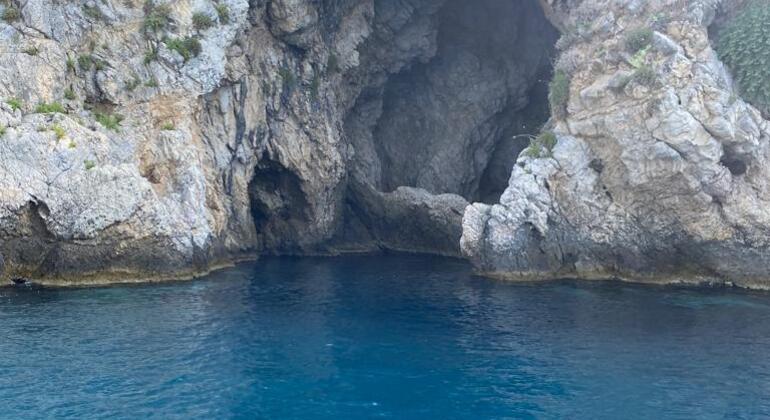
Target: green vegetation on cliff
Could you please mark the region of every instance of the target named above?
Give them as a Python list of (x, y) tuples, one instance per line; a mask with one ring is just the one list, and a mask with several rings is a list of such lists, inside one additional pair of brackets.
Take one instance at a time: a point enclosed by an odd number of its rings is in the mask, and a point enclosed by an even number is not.
[(720, 31), (718, 40), (715, 46), (721, 60), (730, 68), (739, 87), (741, 95), (765, 114), (770, 114), (770, 32), (767, 25), (770, 20), (770, 0), (754, 0), (749, 3)]
[(556, 71), (551, 82), (549, 84), (549, 92), (548, 97), (551, 109), (552, 115), (557, 118), (563, 118), (566, 114), (566, 107), (569, 99), (570, 77), (563, 71)]

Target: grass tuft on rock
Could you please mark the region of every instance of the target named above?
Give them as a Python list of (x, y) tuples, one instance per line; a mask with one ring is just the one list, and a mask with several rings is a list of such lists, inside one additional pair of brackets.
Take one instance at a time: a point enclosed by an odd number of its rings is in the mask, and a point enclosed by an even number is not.
[(176, 52), (183, 57), (185, 62), (189, 61), (191, 58), (196, 57), (201, 53), (202, 47), (199, 40), (193, 37), (192, 37), (186, 37), (182, 38), (167, 38), (164, 42), (169, 49)]
[(156, 33), (166, 29), (171, 22), (171, 8), (165, 4), (157, 4), (151, 0), (144, 5), (145, 17), (143, 24), (143, 28), (145, 32)]
[(214, 6), (218, 16), (218, 18), (220, 23), (224, 25), (228, 24), (230, 21), (230, 11), (227, 5), (223, 4), (218, 4)]
[(14, 5), (9, 5), (5, 7), (5, 8), (2, 14), (2, 18), (5, 22), (10, 23), (15, 22), (21, 19), (21, 11)]
[(115, 114), (98, 113), (97, 111), (94, 115), (96, 121), (100, 124), (107, 129), (115, 131), (119, 131), (121, 122), (123, 121), (123, 117), (119, 115)]
[(213, 18), (206, 14), (202, 12), (197, 12), (193, 14), (192, 19), (193, 27), (198, 31), (203, 31), (212, 27), (215, 25)]
[(558, 71), (557, 69), (549, 85), (549, 91), (548, 98), (552, 114), (555, 118), (562, 118), (566, 116), (566, 109), (569, 98), (570, 82), (570, 77), (563, 71)]
[(62, 104), (57, 102), (49, 103), (41, 102), (43, 103), (38, 104), (35, 110), (36, 113), (45, 114), (62, 113), (66, 113), (66, 111)]
[(14, 112), (15, 111), (20, 110), (23, 106), (23, 104), (21, 100), (17, 98), (11, 98), (6, 100), (6, 104), (8, 104)]
[(545, 131), (530, 140), (530, 144), (524, 152), (525, 155), (535, 158), (543, 157), (543, 155), (550, 156), (554, 147), (556, 146), (558, 139), (554, 133), (550, 131)]

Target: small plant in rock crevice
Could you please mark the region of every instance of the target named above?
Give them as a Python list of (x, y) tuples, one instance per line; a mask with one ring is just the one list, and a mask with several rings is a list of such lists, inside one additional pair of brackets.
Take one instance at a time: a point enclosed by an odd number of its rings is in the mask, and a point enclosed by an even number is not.
[(569, 100), (570, 78), (565, 72), (556, 70), (549, 85), (549, 91), (548, 98), (552, 114), (555, 118), (562, 118), (566, 116), (566, 107)]
[(143, 24), (143, 28), (146, 33), (156, 33), (166, 29), (171, 22), (171, 8), (165, 4), (157, 4), (151, 0), (146, 2), (144, 7), (145, 17)]
[(54, 125), (50, 128), (54, 133), (58, 141), (62, 139), (66, 136), (66, 132), (64, 128), (59, 125)]
[(15, 22), (21, 19), (21, 11), (14, 5), (7, 5), (3, 11), (2, 18), (5, 22), (10, 23)]
[(193, 27), (198, 31), (203, 31), (210, 28), (214, 26), (215, 22), (210, 16), (202, 12), (197, 12), (193, 14), (192, 19)]
[(536, 137), (531, 137), (529, 146), (525, 149), (524, 154), (530, 157), (537, 158), (541, 157), (545, 154), (547, 156), (551, 156), (552, 151), (558, 141), (557, 135), (550, 131), (544, 131)]
[(66, 111), (62, 104), (57, 102), (49, 103), (41, 102), (43, 103), (38, 104), (35, 110), (36, 113), (45, 114), (62, 113), (66, 113)]
[(115, 114), (109, 114), (96, 112), (94, 115), (95, 120), (100, 124), (107, 129), (115, 131), (119, 131), (121, 122), (123, 121), (123, 117), (119, 115)]
[(225, 25), (229, 23), (230, 21), (230, 11), (227, 5), (223, 4), (218, 4), (214, 6), (218, 16), (218, 18), (220, 23)]
[(85, 71), (89, 70), (92, 66), (94, 62), (94, 59), (92, 55), (88, 54), (83, 54), (78, 57), (77, 62), (80, 69)]
[(202, 47), (198, 39), (191, 37), (187, 37), (183, 38), (167, 38), (164, 42), (169, 49), (176, 52), (184, 58), (182, 59), (186, 62), (193, 58), (198, 56), (202, 51)]
[(8, 104), (14, 112), (15, 111), (20, 110), (23, 106), (22, 101), (17, 98), (11, 98), (6, 100), (6, 104)]

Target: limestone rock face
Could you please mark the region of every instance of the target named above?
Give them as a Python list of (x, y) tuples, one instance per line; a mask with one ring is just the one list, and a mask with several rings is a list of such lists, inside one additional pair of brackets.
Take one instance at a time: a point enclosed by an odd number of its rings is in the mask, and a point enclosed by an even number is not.
[[(556, 66), (571, 79), (565, 116), (553, 116), (553, 131), (559, 140), (551, 152), (522, 155), (512, 173), (508, 188), (496, 205), (473, 204), (464, 212), (462, 250), (482, 271), (503, 277), (522, 278), (584, 277), (589, 278), (619, 278), (655, 282), (704, 282), (770, 288), (770, 214), (768, 198), (770, 126), (758, 111), (741, 99), (729, 74), (711, 47), (708, 28), (717, 14), (717, 1), (579, 1), (545, 1), (551, 18), (560, 28), (570, 28), (559, 43), (564, 50)], [(626, 40), (636, 28), (654, 28), (652, 39), (641, 51), (629, 51)]]
[[(0, 15), (9, 7), (19, 11), (19, 19), (0, 22), (0, 255), (6, 263), (2, 279), (21, 277), (57, 284), (158, 279), (194, 275), (217, 265), (263, 254), (325, 254), (381, 248), (458, 255), (464, 199), (478, 196), (479, 181), (504, 132), (510, 131), (505, 116), (515, 116), (528, 105), (528, 92), (549, 60), (545, 49), (524, 50), (528, 40), (556, 38), (534, 0), (505, 8), (512, 21), (493, 40), (504, 54), (477, 48), (496, 32), (467, 21), (453, 39), (446, 31), (466, 3), (459, 0), (269, 0), (91, 1), (11, 0), (0, 4)], [(430, 124), (452, 121), (451, 138), (408, 123), (401, 134), (417, 143), (402, 143), (398, 128), (403, 119), (390, 109), (396, 77), (412, 95), (405, 107), (423, 106)], [(515, 153), (498, 153), (498, 168), (512, 165)], [(490, 16), (490, 0), (472, 12)], [(462, 38), (478, 31), (480, 35), (453, 49)], [(431, 78), (425, 88), (412, 73)], [(469, 95), (461, 108), (453, 98)], [(392, 160), (409, 159), (404, 169)], [(472, 113), (461, 112), (465, 105), (477, 107)]]

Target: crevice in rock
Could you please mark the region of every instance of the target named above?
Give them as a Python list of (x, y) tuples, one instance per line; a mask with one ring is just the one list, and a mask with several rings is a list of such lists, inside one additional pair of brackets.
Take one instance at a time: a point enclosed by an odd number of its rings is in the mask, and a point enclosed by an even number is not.
[(744, 175), (748, 169), (748, 165), (745, 159), (734, 152), (730, 148), (725, 148), (724, 154), (720, 161), (720, 163), (728, 169), (732, 175), (737, 176)]

